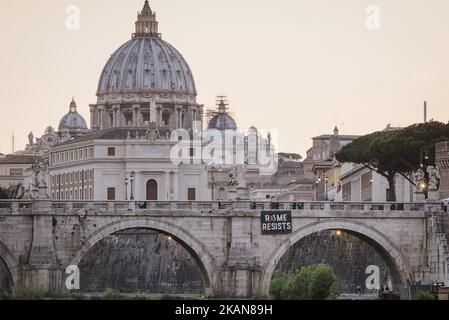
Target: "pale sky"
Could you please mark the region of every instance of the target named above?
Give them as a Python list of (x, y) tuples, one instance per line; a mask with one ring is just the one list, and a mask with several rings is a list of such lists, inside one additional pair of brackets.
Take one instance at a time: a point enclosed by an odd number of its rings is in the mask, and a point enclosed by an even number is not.
[[(223, 93), (229, 95), (230, 107), (241, 129), (254, 125), (261, 129), (280, 129), (279, 143), (281, 151), (304, 153), (311, 145), (311, 137), (332, 131), (337, 124), (342, 134), (363, 134), (382, 129), (389, 123), (403, 126), (423, 120), (423, 100), (429, 102), (429, 118), (445, 122), (449, 121), (449, 0), (305, 0), (150, 0), (150, 5), (157, 14), (161, 35), (182, 53), (192, 69), (197, 85), (199, 103), (213, 108), (216, 94)], [(0, 0), (1, 73), (0, 78), (0, 135), (0, 152), (11, 152), (11, 134), (16, 133), (16, 149), (24, 149), (30, 130), (39, 137), (48, 125), (57, 127), (62, 116), (67, 113), (72, 94), (76, 99), (80, 112), (89, 123), (89, 104), (96, 102), (97, 83), (102, 69), (111, 54), (122, 44), (131, 38), (137, 13), (143, 6), (143, 0), (38, 0), (30, 1)], [(65, 23), (67, 6), (73, 4), (80, 7), (80, 30), (67, 30)], [(380, 30), (369, 30), (366, 25), (368, 16), (366, 11), (371, 4), (380, 8)]]

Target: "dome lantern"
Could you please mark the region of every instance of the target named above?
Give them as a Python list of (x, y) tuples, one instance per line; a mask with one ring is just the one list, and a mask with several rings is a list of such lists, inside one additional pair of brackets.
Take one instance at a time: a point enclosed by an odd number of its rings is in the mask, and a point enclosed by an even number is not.
[(76, 103), (74, 99), (74, 97), (72, 97), (72, 100), (70, 104), (69, 110), (72, 114), (73, 113), (77, 112), (77, 107)]
[(136, 25), (136, 29), (134, 37), (160, 37), (160, 34), (158, 32), (158, 22), (156, 19), (156, 13), (151, 10), (148, 0), (145, 0), (144, 6), (142, 10), (138, 15), (138, 18), (135, 24)]

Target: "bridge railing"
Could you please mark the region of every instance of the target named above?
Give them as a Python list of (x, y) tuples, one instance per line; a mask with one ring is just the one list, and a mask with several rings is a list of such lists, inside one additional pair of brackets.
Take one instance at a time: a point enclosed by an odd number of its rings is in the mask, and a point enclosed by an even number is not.
[[(139, 212), (158, 211), (191, 210), (207, 212), (222, 211), (255, 210), (253, 211), (272, 210), (327, 211), (346, 211), (370, 212), (413, 211), (426, 211), (430, 209), (437, 210), (441, 207), (441, 203), (426, 203), (422, 202), (410, 203), (374, 202), (284, 202), (258, 201), (153, 201), (47, 201), (46, 202), (53, 211), (61, 212), (83, 210), (95, 210), (101, 212), (112, 212), (135, 211)], [(10, 213), (16, 214), (21, 213), (31, 213), (35, 203), (42, 203), (42, 200), (0, 200), (0, 215)]]
[(5, 214), (11, 213), (16, 214), (23, 213), (21, 214), (27, 213), (31, 213), (33, 204), (32, 200), (0, 200), (0, 215)]

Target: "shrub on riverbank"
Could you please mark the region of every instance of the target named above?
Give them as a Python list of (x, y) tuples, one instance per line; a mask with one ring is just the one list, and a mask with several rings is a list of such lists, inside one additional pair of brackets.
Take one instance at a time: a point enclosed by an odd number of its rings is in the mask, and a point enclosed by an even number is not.
[(275, 274), (270, 285), (270, 295), (273, 299), (280, 300), (323, 300), (340, 295), (340, 288), (337, 279), (331, 266), (323, 264), (317, 264), (302, 268), (293, 275), (289, 276), (279, 272)]

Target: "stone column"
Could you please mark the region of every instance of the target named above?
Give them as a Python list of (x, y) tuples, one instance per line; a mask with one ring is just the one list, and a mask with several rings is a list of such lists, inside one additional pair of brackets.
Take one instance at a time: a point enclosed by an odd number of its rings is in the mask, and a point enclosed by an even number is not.
[(141, 111), (139, 107), (138, 114), (138, 126), (143, 126), (143, 116)]
[(98, 106), (99, 120), (99, 125), (98, 123), (100, 130), (102, 130), (104, 129), (104, 115), (105, 107), (103, 106)]
[(157, 122), (159, 127), (162, 127), (163, 126), (162, 117), (162, 107), (159, 105), (158, 104), (157, 111)]
[(174, 181), (173, 184), (173, 199), (174, 201), (178, 201), (180, 200), (179, 189), (179, 173), (177, 172), (175, 172), (173, 176)]
[(194, 108), (192, 110), (192, 130), (195, 132), (197, 129), (196, 125), (197, 115), (197, 110), (198, 109)]
[(132, 125), (135, 127), (139, 126), (139, 113), (140, 105), (133, 105), (133, 120)]
[(150, 123), (153, 122), (157, 123), (156, 116), (156, 102), (154, 101), (153, 100), (150, 104)]
[(113, 115), (112, 123), (112, 127), (114, 127), (115, 129), (116, 125), (116, 113), (115, 106), (112, 110), (112, 117)]
[(166, 201), (168, 201), (172, 200), (170, 196), (170, 174), (169, 172), (165, 172), (164, 174), (165, 178), (165, 197)]
[(118, 105), (114, 105), (113, 108), (113, 127), (117, 128), (118, 127), (120, 126), (120, 110), (120, 106)]
[(181, 128), (181, 116), (182, 106), (178, 106), (180, 105), (176, 106), (176, 110), (177, 124), (176, 126), (178, 129)]
[(96, 109), (94, 105), (90, 105), (90, 126), (91, 130), (95, 130), (93, 129), (96, 127), (96, 123), (94, 117)]

